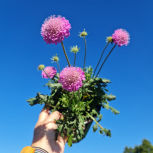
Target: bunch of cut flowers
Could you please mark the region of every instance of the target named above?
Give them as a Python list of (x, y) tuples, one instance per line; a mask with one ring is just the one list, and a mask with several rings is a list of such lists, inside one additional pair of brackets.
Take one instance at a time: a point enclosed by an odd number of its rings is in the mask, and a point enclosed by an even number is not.
[[(63, 137), (67, 136), (68, 140), (68, 145), (70, 146), (74, 143), (81, 141), (87, 134), (93, 122), (93, 131), (99, 130), (99, 133), (107, 136), (111, 136), (111, 131), (99, 124), (102, 118), (101, 110), (104, 109), (111, 110), (115, 114), (119, 114), (119, 111), (114, 108), (110, 105), (110, 101), (115, 100), (116, 96), (109, 94), (107, 87), (110, 82), (110, 80), (99, 77), (99, 74), (103, 66), (114, 49), (118, 46), (127, 46), (129, 42), (129, 34), (126, 30), (122, 29), (118, 29), (110, 36), (106, 38), (106, 45), (101, 52), (100, 57), (94, 69), (86, 66), (86, 56), (87, 52), (86, 41), (87, 33), (84, 29), (79, 35), (83, 40), (85, 44), (85, 51), (83, 52), (84, 58), (83, 67), (77, 67), (76, 64), (77, 54), (79, 51), (78, 45), (71, 47), (71, 51), (74, 55), (74, 61), (71, 65), (64, 46), (63, 40), (68, 37), (69, 37), (70, 33), (71, 25), (67, 19), (61, 16), (51, 16), (46, 19), (42, 25), (41, 30), (41, 35), (44, 41), (48, 44), (55, 44), (60, 43), (66, 59), (68, 65), (60, 71), (59, 58), (57, 55), (52, 57), (51, 60), (57, 64), (57, 70), (54, 66), (49, 66), (39, 65), (38, 69), (42, 71), (42, 78), (48, 79), (48, 83), (45, 84), (50, 89), (50, 94), (48, 95), (37, 93), (36, 97), (29, 99), (28, 101), (31, 106), (38, 104), (44, 104), (46, 108), (52, 111), (59, 111), (63, 116), (61, 119), (56, 121), (57, 126), (58, 124), (57, 134), (59, 134)], [(107, 51), (109, 45), (112, 46), (110, 51)]]

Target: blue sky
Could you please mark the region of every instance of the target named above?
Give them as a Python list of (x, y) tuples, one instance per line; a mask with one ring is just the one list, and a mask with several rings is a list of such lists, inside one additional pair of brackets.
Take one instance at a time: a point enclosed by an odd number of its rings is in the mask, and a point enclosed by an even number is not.
[(87, 43), (87, 65), (96, 65), (96, 62), (105, 43), (106, 36), (110, 35), (118, 28), (123, 28), (129, 31), (131, 38), (129, 46), (115, 49), (108, 61), (104, 66), (100, 74), (101, 77), (108, 78), (113, 82), (109, 87), (110, 93), (116, 94), (117, 98), (111, 105), (115, 107), (121, 112), (117, 117), (108, 111), (103, 111), (103, 119), (101, 123), (103, 126), (112, 130), (112, 138), (108, 138), (97, 133), (92, 133), (92, 129), (88, 134), (85, 140), (79, 143), (74, 145), (70, 148), (66, 146), (65, 153), (82, 153), (86, 152), (91, 153), (95, 152), (106, 153), (122, 153), (125, 146), (134, 146), (140, 144), (143, 138), (150, 140), (153, 144), (153, 68), (153, 47), (152, 43), (153, 27), (153, 0), (147, 0), (79, 0), (75, 1), (69, 0), (55, 0), (57, 1), (47, 0), (43, 1), (37, 0), (0, 0), (0, 49), (1, 53), (0, 58), (1, 77), (0, 82), (0, 105), (1, 103), (0, 119), (1, 123), (0, 128), (0, 136), (1, 152), (10, 153), (20, 152), (23, 147), (31, 144), (33, 133), (33, 129), (42, 106), (30, 107), (26, 101), (29, 97), (34, 97), (37, 91), (48, 94), (49, 92), (43, 85), (47, 82), (41, 78), (40, 74), (37, 70), (38, 64), (53, 65), (49, 58), (57, 53), (60, 58), (60, 63), (61, 67), (65, 66), (66, 62), (60, 45), (47, 45), (42, 39), (40, 35), (40, 28), (45, 18), (51, 15), (61, 15), (66, 17), (70, 22), (72, 26), (71, 32), (71, 36), (64, 41), (68, 54), (72, 62), (72, 56), (69, 50), (72, 45), (77, 45), (81, 48), (77, 60), (78, 66), (82, 66), (83, 62), (83, 54), (84, 48), (82, 39), (78, 37), (78, 33), (85, 28), (88, 32)]

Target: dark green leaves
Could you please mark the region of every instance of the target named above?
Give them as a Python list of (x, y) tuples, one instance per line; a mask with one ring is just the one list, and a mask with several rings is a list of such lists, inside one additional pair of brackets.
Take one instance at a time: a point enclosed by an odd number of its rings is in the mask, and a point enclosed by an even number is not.
[(105, 94), (105, 96), (104, 97), (109, 101), (115, 100), (116, 98), (117, 97), (111, 94), (109, 95)]
[(72, 135), (68, 137), (68, 144), (71, 148), (72, 145)]
[(36, 104), (42, 104), (46, 102), (48, 96), (47, 95), (43, 95), (39, 93), (36, 94), (38, 95), (34, 98), (32, 98), (26, 101), (29, 102), (30, 105), (32, 106)]
[(63, 89), (61, 84), (59, 83), (58, 82), (59, 78), (59, 74), (58, 74), (51, 80), (45, 85), (51, 90), (51, 94), (47, 95), (45, 95), (38, 93), (35, 97), (28, 100), (29, 104), (32, 106), (36, 104), (45, 104), (45, 108), (46, 107), (53, 111), (58, 111), (62, 113), (64, 117), (63, 119), (56, 121), (56, 123), (58, 126), (57, 132), (63, 137), (67, 136), (68, 138), (68, 144), (70, 147), (74, 143), (81, 141), (86, 135), (93, 121), (95, 122), (95, 126), (94, 124), (93, 129), (94, 132), (98, 130), (102, 134), (107, 136), (111, 136), (111, 132), (107, 129), (100, 125), (99, 123), (102, 119), (101, 109), (106, 109), (111, 110), (114, 114), (118, 114), (120, 112), (115, 109), (109, 105), (109, 101), (117, 99), (115, 95), (109, 94), (108, 93), (107, 85), (110, 83), (110, 80), (99, 78), (92, 78), (93, 74), (92, 76), (93, 71), (91, 67), (87, 68), (85, 72), (86, 79), (83, 83), (83, 87), (78, 90), (79, 91), (73, 92), (69, 92)]

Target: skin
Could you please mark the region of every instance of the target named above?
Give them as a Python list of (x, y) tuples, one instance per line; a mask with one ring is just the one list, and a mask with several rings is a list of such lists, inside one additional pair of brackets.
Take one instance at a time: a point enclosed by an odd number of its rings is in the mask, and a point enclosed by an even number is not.
[(59, 120), (62, 116), (63, 118), (62, 114), (57, 111), (50, 113), (50, 111), (45, 109), (43, 109), (40, 114), (34, 130), (34, 135), (32, 145), (32, 147), (39, 147), (46, 150), (49, 153), (64, 153), (64, 149), (66, 141), (66, 137), (65, 139), (63, 138), (59, 135), (57, 137), (56, 132), (57, 127), (56, 123), (56, 120)]

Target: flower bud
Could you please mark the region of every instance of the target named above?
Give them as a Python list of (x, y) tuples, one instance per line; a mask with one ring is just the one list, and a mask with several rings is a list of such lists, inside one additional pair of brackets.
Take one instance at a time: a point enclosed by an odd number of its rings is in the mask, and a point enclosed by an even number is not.
[(93, 131), (95, 132), (98, 128), (97, 124), (96, 123), (93, 127)]
[(39, 65), (38, 68), (38, 70), (42, 70), (46, 67), (43, 65)]
[(80, 33), (80, 37), (84, 37), (88, 35), (86, 31), (85, 32), (85, 28), (84, 31)]
[(51, 59), (52, 61), (57, 62), (59, 61), (59, 57), (56, 55), (55, 57), (54, 55)]
[(72, 47), (71, 48), (71, 52), (76, 53), (80, 50), (79, 49), (77, 45)]
[(113, 41), (112, 37), (110, 36), (106, 38), (106, 42), (112, 43)]

